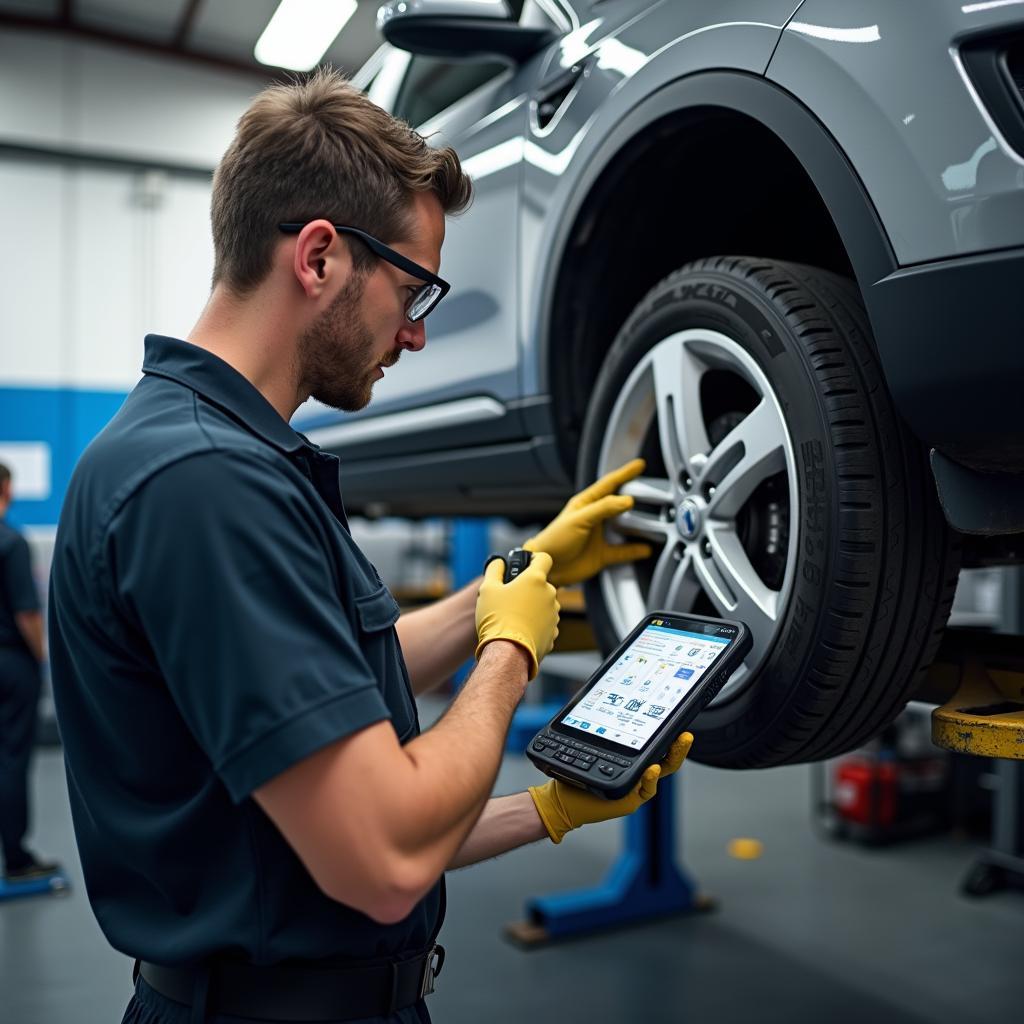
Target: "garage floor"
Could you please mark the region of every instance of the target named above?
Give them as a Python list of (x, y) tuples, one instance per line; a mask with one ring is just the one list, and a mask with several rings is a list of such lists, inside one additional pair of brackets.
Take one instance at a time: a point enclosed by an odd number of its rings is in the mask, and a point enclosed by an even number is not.
[[(571, 835), (560, 847), (542, 844), (449, 876), (449, 918), (442, 935), (449, 958), (430, 1006), (437, 1024), (477, 1024), (481, 1021), (656, 1022), (689, 1021), (832, 1024), (911, 1024), (955, 1020), (960, 1024), (1020, 1019), (1020, 941), (1024, 930), (1024, 896), (1010, 893), (973, 903), (956, 895), (975, 846), (951, 839), (925, 840), (877, 852), (816, 837), (809, 823), (809, 771), (805, 766), (737, 775), (693, 765), (686, 767), (684, 857), (703, 889), (721, 899), (719, 910), (524, 954), (500, 938), (501, 925), (520, 916), (525, 897), (599, 881), (616, 848), (619, 830), (614, 824)], [(90, 913), (76, 863), (60, 754), (47, 750), (35, 760), (36, 840), (39, 851), (65, 859), (77, 884), (71, 896), (0, 903), (0, 1020), (5, 1024), (104, 1024), (119, 1021), (130, 990), (130, 964), (107, 946)], [(537, 780), (523, 758), (507, 758), (497, 791), (509, 792)], [(765, 855), (757, 861), (736, 861), (725, 853), (729, 838), (752, 836), (765, 843)]]

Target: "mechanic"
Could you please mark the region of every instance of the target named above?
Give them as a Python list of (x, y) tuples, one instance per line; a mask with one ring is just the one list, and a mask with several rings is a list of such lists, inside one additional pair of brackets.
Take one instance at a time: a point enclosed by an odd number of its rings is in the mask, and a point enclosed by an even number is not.
[(42, 860), (23, 846), (29, 823), (28, 772), (31, 752), (35, 739), (41, 683), (41, 666), (45, 658), (43, 619), (31, 565), (31, 554), (27, 540), (5, 520), (13, 498), (12, 473), (6, 465), (0, 465), (0, 845), (3, 853), (5, 882), (16, 883), (38, 879), (58, 873), (59, 864)]
[[(51, 585), (51, 663), (77, 839), (92, 907), (109, 942), (138, 961), (126, 1022), (429, 1020), (423, 999), (439, 968), (445, 871), (636, 809), (686, 757), (687, 734), (626, 798), (611, 803), (551, 782), (527, 792), (490, 800), (510, 718), (557, 633), (556, 585), (582, 580), (608, 564), (648, 554), (645, 545), (608, 545), (601, 524), (633, 503), (615, 490), (643, 468), (636, 460), (579, 494), (528, 546), (536, 553), (529, 568), (506, 586), (497, 560), (478, 581), (427, 609), (404, 615), (348, 531), (337, 461), (287, 425), (295, 409), (310, 396), (343, 411), (363, 408), (386, 367), (425, 346), (424, 318), (448, 290), (438, 275), (446, 215), (465, 208), (472, 190), (453, 150), (436, 150), (333, 73), (320, 72), (303, 83), (270, 87), (252, 102), (214, 176), (212, 207), (215, 264), (212, 295), (187, 341), (148, 335), (142, 379), (80, 461), (69, 487), (56, 542)], [(413, 696), (441, 684), (475, 651), (477, 667), (442, 720), (421, 736)]]

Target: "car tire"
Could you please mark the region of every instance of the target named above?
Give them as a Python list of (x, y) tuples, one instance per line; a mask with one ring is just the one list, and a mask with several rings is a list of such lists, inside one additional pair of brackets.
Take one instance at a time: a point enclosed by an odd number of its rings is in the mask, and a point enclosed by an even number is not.
[(649, 539), (652, 558), (607, 570), (585, 586), (588, 612), (601, 646), (608, 651), (653, 606), (748, 620), (756, 645), (745, 666), (696, 720), (693, 757), (706, 763), (732, 768), (755, 768), (827, 758), (860, 746), (886, 726), (905, 705), (933, 658), (952, 603), (959, 566), (959, 542), (944, 520), (922, 447), (895, 413), (859, 294), (852, 282), (818, 268), (745, 257), (720, 257), (687, 264), (649, 291), (620, 331), (599, 371), (581, 438), (577, 475), (581, 485), (637, 454), (649, 460), (644, 476), (624, 487), (637, 504), (608, 529), (614, 539)]

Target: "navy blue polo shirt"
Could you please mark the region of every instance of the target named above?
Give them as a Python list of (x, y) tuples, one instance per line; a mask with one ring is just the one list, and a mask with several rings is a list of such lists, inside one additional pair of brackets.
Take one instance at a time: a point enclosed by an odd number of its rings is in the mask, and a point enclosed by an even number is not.
[(16, 615), (20, 613), (38, 611), (40, 606), (32, 571), (29, 545), (23, 536), (7, 523), (5, 519), (0, 518), (0, 650), (13, 650), (27, 654), (31, 653), (17, 625)]
[(419, 733), (415, 705), (396, 633), (397, 604), (349, 533), (340, 491), (338, 461), (298, 435), (248, 381), (218, 357), (183, 341), (148, 335), (143, 379), (80, 460), (68, 489), (56, 541), (51, 578), (50, 655), (58, 721), (64, 745), (74, 824), (90, 901), (106, 937), (121, 952), (158, 963), (181, 964), (221, 955), (266, 964), (297, 959), (362, 960), (427, 947), (444, 915), (442, 881), (400, 922), (385, 926), (325, 896), (251, 794), (255, 789), (324, 746), (376, 722), (389, 718), (403, 744)]

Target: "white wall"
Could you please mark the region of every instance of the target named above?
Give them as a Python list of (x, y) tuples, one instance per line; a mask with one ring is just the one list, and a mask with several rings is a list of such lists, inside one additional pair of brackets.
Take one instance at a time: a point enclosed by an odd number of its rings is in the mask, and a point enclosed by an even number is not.
[(0, 455), (17, 464), (24, 487), (11, 512), (14, 522), (47, 530), (56, 522), (67, 481), (81, 451), (110, 418), (141, 374), (144, 335), (149, 332), (182, 336), (189, 331), (207, 299), (213, 260), (208, 216), (211, 172), (231, 139), (237, 119), (266, 82), (259, 77), (213, 70), (166, 58), (51, 34), (8, 30), (0, 33)]
[(257, 76), (217, 70), (131, 50), (52, 34), (7, 30), (0, 34), (0, 140), (69, 148), (201, 166), (213, 168), (230, 139), (236, 119), (265, 82)]
[(208, 221), (209, 185), (204, 181), (171, 175), (7, 159), (0, 157), (0, 386), (126, 390), (139, 378), (143, 335), (150, 331), (181, 336), (189, 330), (208, 293), (213, 260)]
[[(0, 153), (0, 386), (128, 390), (138, 378), (145, 332), (181, 335), (189, 330), (208, 295), (212, 256), (208, 217), (209, 180), (197, 176), (7, 155)], [(39, 147), (71, 154), (89, 154), (212, 169), (229, 142), (237, 119), (264, 81), (49, 34), (9, 31), (0, 35), (0, 143)]]

